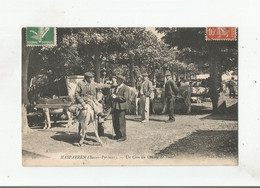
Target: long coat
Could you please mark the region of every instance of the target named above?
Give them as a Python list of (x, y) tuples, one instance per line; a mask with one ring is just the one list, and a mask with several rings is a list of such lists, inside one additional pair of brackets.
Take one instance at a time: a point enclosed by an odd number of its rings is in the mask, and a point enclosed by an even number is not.
[(112, 93), (113, 94), (117, 95), (115, 99), (112, 99), (112, 110), (127, 110), (128, 108), (128, 103), (127, 101), (129, 97), (129, 89), (124, 83), (121, 88), (117, 89), (119, 90)]
[(129, 97), (129, 90), (127, 86), (123, 84), (122, 87), (118, 88), (118, 91), (115, 87), (115, 91), (112, 93), (116, 95), (116, 99), (112, 99), (112, 115), (113, 125), (116, 136), (117, 140), (118, 139), (122, 137), (126, 137), (126, 122), (125, 115), (126, 111), (128, 108), (128, 101), (127, 101)]

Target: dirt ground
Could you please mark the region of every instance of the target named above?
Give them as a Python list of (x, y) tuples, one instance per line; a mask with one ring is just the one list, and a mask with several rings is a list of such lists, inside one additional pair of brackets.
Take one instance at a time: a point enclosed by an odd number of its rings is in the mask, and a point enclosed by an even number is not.
[[(95, 137), (92, 125), (89, 125), (88, 133), (83, 146), (79, 148), (78, 144), (79, 138), (77, 133), (78, 127), (77, 123), (68, 128), (64, 124), (60, 123), (49, 130), (43, 130), (42, 125), (32, 125), (33, 132), (23, 137), (22, 149), (23, 165), (28, 166), (51, 166), (56, 165), (67, 166), (74, 165), (78, 166), (87, 165), (237, 165), (238, 161), (238, 123), (236, 114), (220, 115), (211, 115), (211, 105), (210, 101), (199, 104), (192, 104), (192, 114), (188, 115), (176, 115), (176, 121), (173, 123), (164, 123), (167, 119), (167, 115), (150, 115), (150, 123), (141, 123), (140, 116), (134, 115), (127, 115), (127, 140), (124, 142), (118, 142), (112, 139), (112, 122), (111, 117), (104, 123), (105, 131), (105, 135), (101, 137), (105, 146), (100, 146)], [(237, 99), (228, 99), (227, 104), (230, 107), (237, 103)]]

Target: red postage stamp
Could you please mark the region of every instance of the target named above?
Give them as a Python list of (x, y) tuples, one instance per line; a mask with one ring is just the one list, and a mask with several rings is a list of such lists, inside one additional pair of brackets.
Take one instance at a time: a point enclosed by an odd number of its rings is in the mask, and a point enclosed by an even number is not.
[(236, 40), (236, 27), (207, 27), (206, 30), (206, 40)]

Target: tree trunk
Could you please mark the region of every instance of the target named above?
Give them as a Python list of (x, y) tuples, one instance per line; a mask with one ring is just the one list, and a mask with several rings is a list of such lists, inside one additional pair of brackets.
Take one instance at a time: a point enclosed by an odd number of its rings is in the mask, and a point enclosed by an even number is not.
[(94, 64), (95, 77), (95, 81), (98, 83), (100, 83), (100, 69), (101, 65), (100, 58), (100, 54), (99, 50), (96, 49), (95, 51)]
[(130, 81), (131, 87), (135, 87), (135, 83), (134, 72), (134, 63), (133, 58), (130, 58), (129, 68), (130, 74)]
[(210, 91), (211, 89), (210, 95), (213, 107), (213, 112), (216, 112), (217, 110), (218, 97), (217, 86), (217, 76), (218, 78), (217, 69), (217, 64), (216, 60), (212, 57), (211, 56), (210, 67)]
[(212, 101), (213, 109), (213, 113), (217, 113), (222, 112), (225, 110), (226, 106), (224, 103), (225, 103), (225, 100), (223, 99), (223, 95), (221, 95), (220, 86), (221, 88), (221, 82), (219, 78), (221, 78), (221, 76), (219, 72), (219, 66), (221, 62), (221, 54), (219, 46), (215, 42), (215, 46), (211, 43), (209, 47), (210, 61), (210, 96)]
[(25, 29), (23, 29), (22, 32), (22, 131), (23, 135), (25, 135), (32, 131), (29, 127), (28, 125), (27, 116), (27, 110), (26, 108), (29, 103), (28, 98), (28, 73), (29, 57), (32, 50), (32, 47), (26, 47), (25, 41), (26, 35)]
[(152, 65), (152, 82), (154, 86), (155, 83), (155, 64), (153, 60)]
[(22, 133), (23, 135), (27, 135), (29, 133), (33, 131), (29, 128), (27, 118), (27, 112), (26, 108), (24, 104), (22, 104)]

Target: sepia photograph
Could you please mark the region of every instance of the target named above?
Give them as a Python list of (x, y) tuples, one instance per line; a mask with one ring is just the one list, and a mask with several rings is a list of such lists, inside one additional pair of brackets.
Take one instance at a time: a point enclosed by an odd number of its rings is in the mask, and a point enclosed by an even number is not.
[(232, 27), (65, 27), (27, 27), (21, 29), (22, 55), (21, 65), (22, 69), (22, 98), (21, 102), (22, 114), (22, 166), (177, 166), (202, 165), (221, 166), (225, 165), (238, 166), (238, 160), (238, 50), (238, 27)]

